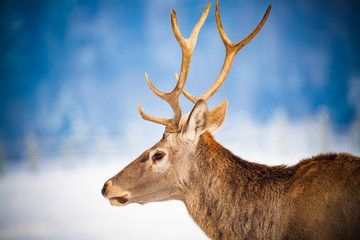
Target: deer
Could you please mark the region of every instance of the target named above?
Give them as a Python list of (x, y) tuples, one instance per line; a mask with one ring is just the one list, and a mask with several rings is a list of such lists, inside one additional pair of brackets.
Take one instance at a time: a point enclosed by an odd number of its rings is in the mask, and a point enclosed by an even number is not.
[[(225, 34), (220, 17), (218, 0), (215, 11), (217, 28), (226, 50), (223, 66), (214, 84), (200, 96), (193, 96), (184, 89), (197, 36), (209, 12), (210, 2), (206, 7), (188, 39), (184, 38), (179, 30), (175, 10), (171, 9), (171, 23), (174, 34), (182, 50), (182, 59), (180, 71), (175, 87), (170, 93), (162, 92), (154, 86), (145, 72), (146, 82), (154, 93), (170, 105), (174, 113), (173, 118), (163, 118), (151, 116), (145, 113), (138, 102), (138, 111), (143, 119), (166, 126), (160, 141), (144, 152), (117, 174), (104, 183), (101, 193), (113, 206), (123, 206), (133, 203), (143, 204), (160, 201), (179, 200), (184, 203), (189, 214), (195, 222), (210, 239), (360, 239), (360, 157), (345, 153), (324, 153), (299, 161), (296, 165), (288, 166), (284, 165), (270, 166), (247, 161), (235, 155), (216, 141), (213, 136), (224, 122), (228, 102), (226, 98), (210, 111), (206, 102), (220, 88), (228, 74), (236, 54), (256, 36), (266, 22), (272, 6), (269, 5), (261, 21), (248, 36), (238, 43), (231, 42)], [(183, 115), (179, 101), (181, 93), (194, 104), (190, 113)]]

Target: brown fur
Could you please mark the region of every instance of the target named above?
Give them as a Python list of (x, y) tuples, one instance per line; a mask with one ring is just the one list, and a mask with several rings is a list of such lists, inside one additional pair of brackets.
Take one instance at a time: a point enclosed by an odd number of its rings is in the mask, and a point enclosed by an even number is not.
[(321, 154), (312, 158), (304, 160), (292, 167), (280, 166), (271, 167), (246, 161), (236, 156), (216, 142), (210, 134), (206, 133), (201, 136), (197, 147), (198, 151), (184, 188), (184, 202), (190, 214), (195, 221), (211, 239), (360, 239), (360, 158), (346, 153), (334, 154)]

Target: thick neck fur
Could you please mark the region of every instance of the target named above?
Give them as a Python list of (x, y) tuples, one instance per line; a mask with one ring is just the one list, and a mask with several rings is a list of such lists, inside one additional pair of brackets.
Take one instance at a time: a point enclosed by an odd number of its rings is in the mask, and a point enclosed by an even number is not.
[(286, 187), (285, 182), (293, 175), (293, 170), (284, 166), (272, 167), (248, 162), (236, 156), (216, 142), (210, 134), (206, 133), (201, 136), (193, 168), (189, 175), (189, 180), (186, 185), (185, 198), (184, 202), (190, 214), (194, 220), (207, 235), (212, 239), (247, 239), (274, 238), (279, 234), (272, 229), (279, 229), (276, 225), (279, 221), (280, 213), (275, 211), (275, 209), (281, 209), (282, 200), (280, 196)]

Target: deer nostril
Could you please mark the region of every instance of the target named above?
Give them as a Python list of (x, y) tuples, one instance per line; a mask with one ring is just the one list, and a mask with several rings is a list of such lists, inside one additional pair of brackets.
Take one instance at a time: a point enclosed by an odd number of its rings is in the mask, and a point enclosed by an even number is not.
[(112, 181), (113, 180), (108, 180), (104, 185), (101, 191), (102, 195), (105, 197), (106, 192), (107, 188), (111, 188), (113, 184)]
[(101, 191), (102, 195), (105, 196), (105, 193), (108, 186), (108, 183), (105, 183)]

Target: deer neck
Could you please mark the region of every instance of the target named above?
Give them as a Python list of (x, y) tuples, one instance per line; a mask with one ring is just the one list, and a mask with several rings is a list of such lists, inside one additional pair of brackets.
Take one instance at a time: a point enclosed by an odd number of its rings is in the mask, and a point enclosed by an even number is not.
[(272, 177), (272, 175), (280, 176), (280, 173), (274, 174), (272, 172), (281, 172), (284, 167), (273, 168), (258, 164), (248, 162), (239, 158), (216, 142), (210, 134), (206, 133), (200, 138), (194, 166), (189, 174), (189, 180), (184, 202), (190, 214), (194, 220), (211, 239), (230, 239), (248, 236), (256, 237), (256, 231), (268, 231), (271, 236), (271, 230), (276, 219), (269, 219), (270, 215), (274, 218), (279, 215), (272, 210), (281, 202), (276, 200), (284, 188), (280, 179), (287, 178), (285, 175), (281, 177)]

